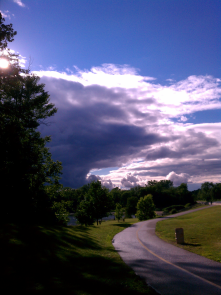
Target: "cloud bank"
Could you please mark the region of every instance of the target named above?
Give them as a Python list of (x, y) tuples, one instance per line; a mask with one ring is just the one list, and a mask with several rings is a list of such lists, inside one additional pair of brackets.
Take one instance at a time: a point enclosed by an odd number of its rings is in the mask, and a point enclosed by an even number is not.
[[(199, 124), (188, 123), (188, 117), (192, 116), (195, 112), (216, 109), (221, 109), (220, 97), (221, 93), (220, 80), (211, 76), (191, 76), (181, 81), (170, 80), (164, 85), (158, 84), (156, 78), (139, 75), (137, 70), (126, 65), (121, 66), (110, 64), (105, 64), (99, 67), (94, 67), (90, 70), (81, 70), (76, 67), (69, 69), (62, 73), (55, 71), (41, 71), (35, 72), (41, 79), (50, 95), (50, 99), (58, 109), (58, 113), (47, 121), (51, 121), (50, 126), (41, 125), (40, 130), (43, 135), (52, 135), (50, 149), (54, 160), (62, 160), (63, 170), (63, 177), (62, 181), (64, 185), (77, 188), (93, 178), (100, 179), (104, 185), (110, 188), (117, 186), (124, 188), (129, 188), (136, 185), (144, 185), (149, 179), (171, 179), (176, 186), (183, 182), (200, 183), (207, 181), (220, 182), (221, 166), (220, 122)], [(105, 175), (93, 176), (91, 171), (110, 167), (120, 167)]]

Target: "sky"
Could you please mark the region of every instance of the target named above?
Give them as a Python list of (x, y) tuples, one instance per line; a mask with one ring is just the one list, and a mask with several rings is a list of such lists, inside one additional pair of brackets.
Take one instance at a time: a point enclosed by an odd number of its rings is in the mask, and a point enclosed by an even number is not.
[(58, 110), (54, 116), (48, 119), (49, 125), (41, 125), (39, 129), (43, 136), (50, 135), (52, 140), (49, 145), (53, 160), (62, 161), (63, 171), (61, 182), (64, 186), (77, 188), (93, 180), (99, 180), (109, 189), (116, 187), (127, 189), (139, 185), (143, 186), (150, 180), (158, 180), (167, 179), (173, 181), (174, 187), (187, 182), (189, 190), (198, 189), (204, 181), (219, 183), (221, 179), (221, 0), (50, 0), (0, 0), (0, 9), (5, 19), (6, 24), (12, 23), (17, 33), (13, 42), (8, 44), (10, 48), (20, 55), (21, 65), (40, 77), (40, 83), (45, 83), (45, 88), (50, 95), (50, 102), (54, 103)]

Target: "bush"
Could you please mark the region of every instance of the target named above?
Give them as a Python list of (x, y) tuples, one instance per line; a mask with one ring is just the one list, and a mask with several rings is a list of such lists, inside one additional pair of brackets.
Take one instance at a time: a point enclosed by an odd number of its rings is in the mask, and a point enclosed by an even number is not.
[(183, 209), (186, 207), (183, 205), (174, 205), (164, 208), (163, 212), (164, 211), (165, 212), (169, 212), (173, 209), (176, 209), (178, 211)]
[(177, 212), (177, 211), (174, 207), (170, 212), (172, 214), (178, 213)]
[(185, 208), (189, 208), (192, 204), (191, 203), (187, 203), (185, 206)]

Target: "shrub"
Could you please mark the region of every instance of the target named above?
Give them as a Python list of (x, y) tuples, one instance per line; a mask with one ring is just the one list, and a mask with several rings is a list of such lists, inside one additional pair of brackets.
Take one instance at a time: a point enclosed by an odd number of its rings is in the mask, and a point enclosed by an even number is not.
[(170, 212), (172, 214), (178, 213), (177, 212), (177, 211), (174, 207)]
[(175, 209), (179, 211), (180, 210), (184, 209), (186, 207), (183, 205), (174, 205), (164, 208), (163, 212), (164, 211), (165, 212), (169, 212), (173, 209)]

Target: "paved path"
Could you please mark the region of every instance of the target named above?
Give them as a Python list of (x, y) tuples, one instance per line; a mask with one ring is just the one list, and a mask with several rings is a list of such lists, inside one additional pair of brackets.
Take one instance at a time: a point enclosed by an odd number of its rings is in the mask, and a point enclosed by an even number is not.
[[(137, 223), (114, 236), (113, 243), (114, 247), (119, 253), (122, 258), (135, 272), (135, 273), (141, 277), (160, 294), (165, 295), (185, 295), (189, 294), (200, 295), (221, 295), (221, 263), (215, 262), (209, 259), (187, 251), (170, 244), (158, 238), (155, 234), (156, 223), (160, 220), (163, 220), (167, 218), (159, 218)], [(179, 213), (169, 217), (171, 218), (199, 210), (207, 210), (206, 207), (185, 212)]]

